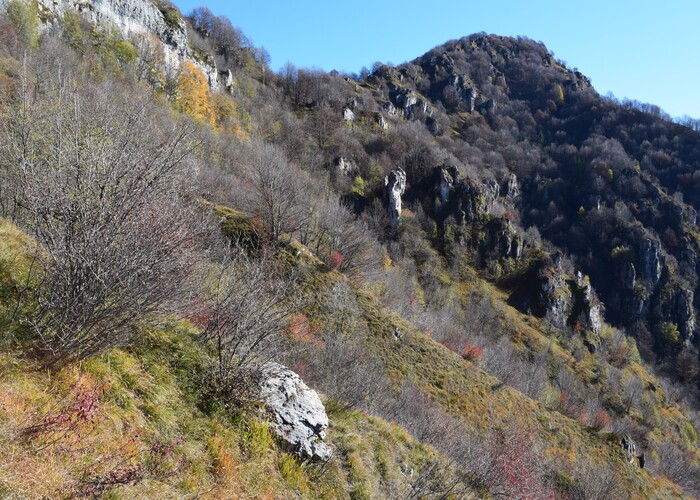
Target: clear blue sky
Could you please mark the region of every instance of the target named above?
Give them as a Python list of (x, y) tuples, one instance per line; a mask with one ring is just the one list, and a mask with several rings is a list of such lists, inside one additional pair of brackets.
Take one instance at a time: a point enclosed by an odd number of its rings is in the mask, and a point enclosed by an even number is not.
[(400, 63), (410, 60), (447, 41), (481, 31), (503, 35), (522, 35), (545, 43), (555, 56), (589, 76), (598, 92), (656, 104), (673, 116), (689, 115), (700, 119), (700, 0), (588, 0), (574, 3), (566, 0), (510, 0), (472, 1), (466, 0), (402, 1), (362, 0), (345, 1), (235, 0), (173, 0), (185, 14), (195, 7), (204, 5), (217, 15), (225, 15), (259, 46), (264, 46), (270, 54), (272, 67), (276, 70), (289, 61), (297, 66), (356, 72), (376, 61)]

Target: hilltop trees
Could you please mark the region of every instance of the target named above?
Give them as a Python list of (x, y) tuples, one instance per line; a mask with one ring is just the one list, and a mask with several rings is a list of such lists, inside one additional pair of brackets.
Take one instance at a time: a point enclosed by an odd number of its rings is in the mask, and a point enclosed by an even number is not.
[(198, 7), (188, 15), (187, 19), (200, 36), (208, 43), (216, 56), (218, 65), (223, 68), (234, 68), (243, 67), (250, 62), (251, 56), (250, 49), (252, 45), (250, 41), (241, 31), (234, 27), (229, 19), (224, 16), (215, 16), (207, 7)]

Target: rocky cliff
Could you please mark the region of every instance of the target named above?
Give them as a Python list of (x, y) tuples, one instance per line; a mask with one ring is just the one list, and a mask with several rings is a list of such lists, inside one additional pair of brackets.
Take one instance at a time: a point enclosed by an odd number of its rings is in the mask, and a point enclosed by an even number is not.
[[(435, 218), (438, 247), (448, 249), (454, 242), (471, 250), (474, 262), (498, 275), (508, 274), (528, 251), (523, 235), (529, 227), (549, 243), (549, 254), (559, 249), (590, 282), (580, 287), (570, 270), (564, 287), (555, 274), (548, 278), (536, 277), (540, 287), (529, 292), (544, 297), (557, 324), (580, 324), (597, 331), (603, 309), (610, 324), (627, 329), (646, 344), (645, 352), (676, 355), (684, 345), (697, 357), (698, 272), (697, 259), (700, 245), (696, 211), (700, 205), (700, 150), (697, 132), (673, 123), (652, 107), (618, 103), (599, 96), (586, 77), (555, 58), (542, 43), (526, 39), (477, 34), (443, 44), (411, 62), (396, 67), (382, 66), (365, 81), (374, 91), (376, 108), (384, 111), (391, 126), (413, 131), (405, 149), (413, 154), (391, 159), (404, 166), (409, 182), (403, 201), (420, 204), (427, 215)], [(678, 329), (678, 344), (670, 349), (661, 332), (666, 324)], [(571, 317), (578, 301), (587, 314)], [(422, 126), (426, 132), (424, 139), (413, 132)], [(392, 140), (404, 139), (389, 128)], [(563, 301), (565, 287), (574, 295)], [(543, 304), (527, 306), (538, 310)]]
[[(38, 0), (38, 13), (41, 21), (40, 30), (47, 31), (69, 12), (78, 13), (91, 23), (116, 28), (124, 38), (134, 41), (136, 46), (146, 48), (150, 51), (162, 53), (165, 74), (173, 75), (178, 72), (182, 63), (188, 61), (192, 63), (206, 75), (210, 87), (217, 90), (220, 86), (217, 69), (213, 59), (198, 57), (189, 45), (186, 24), (177, 8), (168, 3), (146, 0)], [(5, 9), (10, 0), (0, 0), (0, 8)]]

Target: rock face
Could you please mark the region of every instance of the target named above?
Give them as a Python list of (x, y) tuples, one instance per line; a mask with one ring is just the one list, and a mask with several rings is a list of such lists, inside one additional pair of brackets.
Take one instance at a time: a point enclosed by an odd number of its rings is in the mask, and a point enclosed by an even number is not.
[(593, 291), (593, 290), (587, 279), (583, 287), (583, 306), (588, 324), (593, 332), (596, 336), (600, 335), (603, 323), (603, 307)]
[(277, 436), (285, 442), (288, 450), (297, 453), (301, 458), (306, 459), (326, 461), (332, 457), (332, 450), (323, 440), (329, 423), (325, 409), (316, 392), (308, 387), (297, 374), (282, 365), (275, 363), (268, 363), (263, 368), (263, 381), (261, 387), (261, 396), (273, 417), (271, 425)]
[(401, 215), (402, 207), (402, 202), (401, 197), (404, 193), (406, 189), (406, 174), (400, 167), (390, 172), (385, 178), (384, 200), (389, 220), (389, 226), (395, 230), (398, 226)]
[(475, 104), (477, 96), (477, 92), (475, 88), (469, 88), (465, 90), (464, 95), (465, 100), (467, 103), (467, 110), (471, 113), (475, 112)]
[(220, 72), (220, 79), (222, 84), (224, 88), (230, 92), (233, 86), (234, 80), (232, 71), (230, 69)]
[(639, 463), (638, 464), (640, 468), (644, 468), (645, 462), (645, 454), (642, 452), (638, 454), (638, 448), (634, 440), (629, 436), (626, 435), (621, 438), (620, 444), (626, 460), (631, 464)]
[(571, 310), (572, 298), (571, 289), (567, 283), (565, 274), (559, 268), (553, 268), (548, 271), (542, 284), (541, 297), (541, 301), (545, 311), (545, 315), (554, 326), (558, 328), (565, 328)]
[(352, 162), (345, 158), (341, 156), (334, 160), (334, 164), (340, 173), (349, 177), (353, 177), (356, 171), (356, 166)]
[(517, 259), (521, 258), (524, 244), (520, 235), (515, 232), (511, 222), (507, 221), (506, 223), (500, 239), (501, 252), (502, 256), (508, 258), (508, 257)]
[(383, 108), (389, 115), (393, 116), (397, 116), (398, 112), (395, 106), (390, 102), (386, 102), (383, 104)]
[(459, 223), (466, 221), (477, 221), (488, 210), (489, 204), (489, 193), (481, 184), (466, 177), (462, 182), (460, 182), (456, 191), (458, 195), (456, 218)]
[(511, 173), (508, 180), (507, 187), (507, 192), (506, 197), (511, 199), (516, 197), (520, 194), (517, 177), (515, 173)]
[(684, 288), (677, 291), (675, 301), (675, 317), (677, 318), (679, 330), (682, 339), (689, 345), (692, 343), (696, 327), (696, 320), (693, 306), (694, 292), (690, 289)]
[[(166, 71), (171, 74), (175, 74), (183, 62), (190, 61), (207, 76), (210, 87), (219, 89), (218, 72), (213, 62), (203, 62), (196, 58), (188, 45), (185, 23), (181, 19), (178, 23), (167, 22), (161, 10), (150, 0), (93, 0), (89, 1), (67, 0), (38, 0), (40, 18), (46, 21), (42, 29), (48, 29), (54, 21), (69, 12), (79, 13), (91, 23), (116, 27), (123, 37), (144, 44), (156, 42), (162, 52)], [(5, 9), (10, 0), (0, 0), (0, 8)]]
[(636, 271), (633, 263), (629, 262), (624, 262), (621, 273), (621, 283), (623, 288), (627, 290), (634, 290), (636, 282)]
[(450, 195), (455, 189), (459, 182), (460, 178), (459, 172), (457, 168), (452, 166), (453, 167), (444, 167), (440, 169), (438, 180), (438, 190), (440, 194), (440, 199), (443, 205), (447, 205), (450, 199)]
[[(389, 98), (395, 107), (396, 114), (400, 114), (409, 119), (414, 119), (422, 113), (428, 116), (432, 115), (433, 111), (427, 102), (419, 97), (415, 92), (409, 89), (394, 86), (390, 90)], [(386, 108), (389, 113), (393, 114), (390, 109)]]
[(500, 196), (500, 186), (495, 180), (491, 179), (484, 180), (484, 185), (486, 188), (486, 193), (487, 209), (491, 209)]
[(662, 268), (660, 252), (661, 246), (659, 242), (652, 239), (647, 238), (642, 241), (640, 250), (641, 262), (646, 276), (654, 286), (658, 283), (661, 277)]
[(418, 97), (411, 90), (405, 89), (394, 89), (391, 93), (390, 97), (392, 101), (396, 106), (397, 108), (401, 110), (404, 115), (408, 115), (410, 113), (411, 107), (418, 103)]

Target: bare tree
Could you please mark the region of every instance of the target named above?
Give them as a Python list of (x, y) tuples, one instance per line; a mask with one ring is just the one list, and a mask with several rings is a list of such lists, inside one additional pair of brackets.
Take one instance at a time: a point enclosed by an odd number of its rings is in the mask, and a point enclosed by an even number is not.
[(124, 345), (134, 338), (138, 326), (146, 325), (155, 313), (178, 298), (190, 268), (195, 249), (194, 210), (176, 194), (178, 170), (192, 147), (190, 131), (158, 112), (150, 96), (135, 89), (119, 89), (108, 83), (99, 86), (64, 78), (40, 89), (24, 74), (16, 101), (7, 104), (3, 125), (2, 162), (3, 181), (11, 185), (14, 220), (35, 236), (41, 248), (37, 256), (41, 284), (36, 300), (38, 306), (30, 322), (39, 339), (39, 349), (49, 364), (88, 357), (110, 347)]
[(249, 50), (253, 48), (250, 41), (238, 28), (234, 27), (229, 19), (224, 16), (215, 16), (207, 7), (197, 7), (187, 17), (193, 28), (206, 40), (210, 43), (217, 57), (217, 64), (223, 68), (244, 67), (253, 57)]
[(567, 493), (572, 500), (604, 500), (612, 498), (620, 498), (623, 494), (620, 480), (615, 470), (607, 467), (589, 464), (584, 462), (577, 462), (574, 471), (575, 482)]
[(262, 229), (274, 241), (279, 240), (284, 234), (291, 235), (298, 231), (310, 214), (301, 186), (301, 178), (303, 174), (299, 169), (288, 163), (284, 154), (278, 147), (262, 142), (255, 142), (250, 146), (249, 155), (244, 166), (249, 181), (246, 186), (244, 195), (245, 209), (262, 225)]

